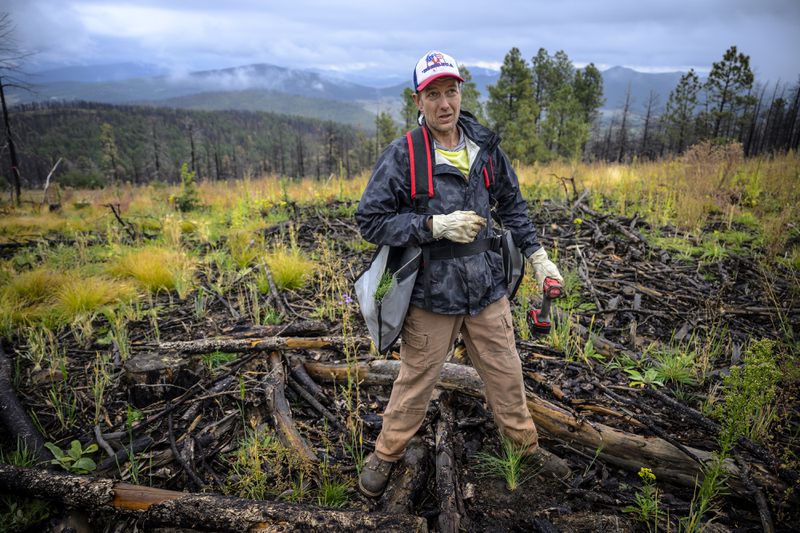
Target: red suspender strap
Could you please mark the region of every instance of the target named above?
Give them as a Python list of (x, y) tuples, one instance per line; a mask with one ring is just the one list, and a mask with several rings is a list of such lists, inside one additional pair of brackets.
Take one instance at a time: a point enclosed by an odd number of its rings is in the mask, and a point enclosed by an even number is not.
[(427, 161), (428, 187), (428, 194), (431, 199), (434, 195), (434, 192), (432, 174), (432, 167), (430, 143), (428, 134), (426, 129), (423, 125), (422, 130), (424, 135), (425, 143), (426, 154), (428, 154)]
[(410, 169), (411, 195), (411, 200), (415, 199), (416, 195), (416, 186), (415, 165), (413, 144), (411, 132), (409, 131), (406, 135), (408, 145)]
[(483, 172), (485, 185), (488, 190), (490, 186), (489, 176), (486, 168), (484, 165)]
[(490, 155), (489, 159), (491, 174), (491, 180), (493, 184), (495, 180), (495, 175), (493, 167), (493, 160), (491, 156)]

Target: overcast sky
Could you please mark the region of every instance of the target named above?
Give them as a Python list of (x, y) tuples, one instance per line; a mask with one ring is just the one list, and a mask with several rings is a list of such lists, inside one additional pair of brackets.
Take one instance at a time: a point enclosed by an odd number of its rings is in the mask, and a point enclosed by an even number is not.
[(509, 48), (517, 46), (528, 60), (543, 46), (551, 53), (563, 49), (579, 67), (591, 62), (602, 68), (619, 65), (646, 71), (697, 70), (706, 72), (731, 44), (750, 56), (757, 78), (795, 82), (800, 72), (800, 0), (575, 0), (553, 1), (495, 0), (397, 1), (359, 0), (336, 3), (329, 0), (187, 0), (183, 1), (1, 0), (0, 10), (12, 14), (19, 46), (35, 53), (27, 68), (133, 61), (156, 64), (179, 70), (220, 68), (256, 63), (269, 63), (292, 68), (322, 68), (342, 71), (407, 76), (418, 58), (429, 49), (443, 49), (464, 64), (498, 67)]

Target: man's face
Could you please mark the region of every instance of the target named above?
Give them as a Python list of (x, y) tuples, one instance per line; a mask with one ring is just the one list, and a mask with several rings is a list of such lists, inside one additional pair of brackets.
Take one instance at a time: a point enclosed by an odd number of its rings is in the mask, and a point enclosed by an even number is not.
[(415, 103), (424, 116), (427, 126), (435, 132), (445, 135), (454, 131), (460, 114), (461, 95), (457, 79), (449, 77), (443, 77), (433, 81), (420, 92), (413, 95)]

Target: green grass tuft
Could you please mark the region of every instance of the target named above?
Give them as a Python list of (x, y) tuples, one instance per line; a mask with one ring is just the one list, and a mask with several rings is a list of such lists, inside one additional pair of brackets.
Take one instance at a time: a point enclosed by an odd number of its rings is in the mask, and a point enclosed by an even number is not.
[(285, 289), (294, 290), (306, 287), (311, 281), (316, 270), (315, 264), (302, 253), (298, 250), (289, 250), (285, 248), (277, 248), (266, 255), (265, 260), (271, 271), (273, 278), (278, 289)]
[(185, 289), (191, 284), (195, 267), (193, 262), (183, 252), (159, 247), (149, 247), (129, 252), (121, 256), (111, 263), (109, 270), (113, 275), (124, 278), (131, 278), (147, 291), (153, 293), (163, 290), (171, 291)]
[(524, 454), (530, 446), (516, 443), (505, 437), (501, 437), (501, 448), (498, 454), (480, 452), (475, 455), (477, 460), (476, 471), (483, 476), (494, 476), (503, 478), (509, 491), (514, 491), (528, 478), (523, 476), (525, 470), (528, 465), (528, 459)]
[(92, 276), (88, 278), (74, 278), (63, 284), (56, 294), (54, 305), (54, 311), (57, 317), (64, 323), (69, 323), (76, 318), (93, 314), (99, 312), (106, 306), (113, 303), (128, 301), (135, 296), (135, 291), (132, 285), (124, 281), (116, 280), (101, 276)]

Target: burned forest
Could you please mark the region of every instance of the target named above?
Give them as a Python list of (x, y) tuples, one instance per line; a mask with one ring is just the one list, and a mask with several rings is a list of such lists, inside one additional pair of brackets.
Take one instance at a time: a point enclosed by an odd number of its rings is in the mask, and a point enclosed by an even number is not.
[[(379, 499), (366, 498), (357, 491), (357, 475), (379, 432), (382, 414), (399, 369), (399, 340), (386, 356), (375, 352), (353, 294), (353, 281), (368, 263), (375, 248), (362, 240), (353, 217), (362, 182), (342, 178), (307, 182), (272, 180), (201, 184), (185, 179), (182, 188), (133, 187), (115, 191), (59, 191), (61, 206), (46, 214), (37, 204), (28, 215), (7, 208), (2, 231), (2, 343), (0, 347), (0, 490), (3, 529), (16, 531), (319, 531), (794, 531), (798, 523), (798, 375), (796, 334), (800, 312), (796, 259), (765, 259), (761, 252), (770, 240), (746, 217), (711, 209), (696, 232), (684, 231), (628, 196), (629, 212), (619, 208), (620, 196), (597, 193), (556, 168), (549, 174), (521, 172), (530, 217), (565, 275), (565, 297), (554, 302), (551, 332), (535, 336), (527, 325), (527, 311), (541, 307), (541, 296), (529, 274), (512, 304), (517, 347), (522, 361), (528, 405), (545, 448), (567, 461), (573, 474), (565, 479), (545, 478), (500, 439), (479, 378), (459, 338), (448, 357), (423, 424)], [(796, 246), (797, 227), (785, 221), (781, 247)], [(701, 163), (684, 161), (687, 177)], [(781, 164), (797, 169), (796, 155)]]

